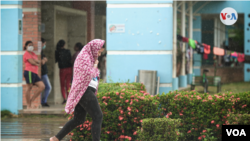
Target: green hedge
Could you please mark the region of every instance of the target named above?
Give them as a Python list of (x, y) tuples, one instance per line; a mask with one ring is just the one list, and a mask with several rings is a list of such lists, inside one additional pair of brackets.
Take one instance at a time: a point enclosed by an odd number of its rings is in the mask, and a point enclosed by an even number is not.
[(250, 114), (237, 114), (229, 113), (228, 116), (227, 121), (229, 121), (225, 124), (230, 125), (250, 125)]
[[(240, 114), (244, 114), (250, 111), (249, 102), (250, 104), (250, 92), (240, 93), (235, 94), (229, 93), (211, 95), (207, 94), (201, 94), (195, 91), (187, 92), (173, 92), (171, 93), (153, 96), (148, 95), (145, 91), (145, 85), (138, 83), (100, 83), (97, 97), (103, 113), (103, 119), (101, 139), (102, 141), (128, 140), (136, 140), (138, 136), (134, 134), (138, 127), (141, 127), (141, 123), (142, 119), (164, 117), (174, 119), (181, 119), (181, 124), (179, 128), (180, 135), (179, 139), (182, 141), (189, 141), (204, 140), (208, 139), (208, 135), (213, 138), (221, 140), (221, 128), (223, 124), (227, 124), (229, 112)], [(92, 119), (88, 115), (84, 124), (80, 125), (70, 133), (73, 140), (81, 141), (85, 139), (86, 141), (91, 140), (91, 124)], [(69, 119), (74, 116), (70, 115)], [(209, 133), (205, 132), (209, 129)]]
[[(160, 116), (159, 101), (155, 100), (152, 96), (145, 92), (145, 88), (143, 84), (138, 83), (126, 84), (119, 84), (102, 84), (106, 86), (104, 88), (101, 83), (97, 97), (101, 107), (103, 114), (103, 118), (101, 134), (101, 140), (103, 141), (128, 140), (134, 140), (136, 136), (133, 135), (136, 130), (138, 126), (141, 126), (142, 119), (147, 118), (155, 118)], [(88, 115), (84, 124), (80, 125), (70, 133), (72, 135), (72, 140), (76, 141), (80, 141), (85, 140), (87, 141), (92, 139), (91, 132), (91, 128), (92, 120), (89, 115)], [(70, 115), (69, 120), (74, 116)], [(110, 89), (115, 90), (110, 92)], [(112, 85), (116, 85), (113, 88)]]
[(181, 122), (180, 119), (159, 118), (158, 118), (152, 118), (148, 119), (143, 119), (141, 130), (140, 127), (135, 134), (135, 135), (138, 134), (137, 141), (177, 141), (179, 137), (180, 133), (178, 131), (178, 127), (179, 127)]
[(175, 92), (156, 96), (159, 100), (161, 104), (161, 108), (164, 110), (164, 114), (168, 118), (176, 119), (180, 118), (182, 121), (180, 129), (181, 135), (181, 140), (190, 140), (194, 141), (203, 139), (202, 132), (207, 128), (211, 129), (216, 137), (221, 141), (221, 128), (224, 123), (226, 125), (228, 112), (238, 112), (241, 114), (247, 113), (250, 109), (249, 105), (246, 105), (250, 103), (250, 92), (240, 93), (236, 94), (228, 93), (211, 95), (207, 94), (200, 94), (195, 91), (189, 92), (178, 92), (180, 93)]

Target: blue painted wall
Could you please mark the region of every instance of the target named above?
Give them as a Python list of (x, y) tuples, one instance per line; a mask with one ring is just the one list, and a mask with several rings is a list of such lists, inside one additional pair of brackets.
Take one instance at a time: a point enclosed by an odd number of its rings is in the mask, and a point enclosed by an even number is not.
[[(157, 8), (154, 7), (150, 8), (107, 8), (107, 51), (168, 51), (172, 52), (172, 11), (173, 11), (172, 7), (159, 7)], [(117, 82), (124, 82), (130, 80), (130, 82), (134, 82), (135, 76), (138, 76), (138, 70), (156, 70), (159, 77), (160, 75), (160, 83), (172, 83), (172, 54), (156, 55), (145, 54), (129, 55), (117, 55), (108, 53), (107, 55), (107, 82), (111, 82), (108, 79), (111, 76), (112, 81)], [(172, 0), (170, 1), (160, 1), (162, 2), (154, 1), (122, 1), (107, 1), (107, 4), (119, 4), (124, 3), (129, 4), (162, 3), (172, 3)], [(125, 33), (108, 33), (109, 24), (125, 24)], [(169, 87), (160, 87), (159, 92), (168, 92), (173, 88)]]
[[(22, 61), (22, 55), (17, 55), (21, 53), (17, 53), (22, 50), (22, 34), (23, 33), (19, 34), (19, 20), (22, 20), (22, 9), (20, 8), (12, 8), (2, 7), (1, 10), (1, 54), (2, 52), (1, 59), (1, 84), (5, 84), (1, 86), (1, 110), (10, 110), (13, 114), (18, 114), (18, 110), (22, 110), (22, 98), (23, 100), (22, 91), (22, 87), (18, 87), (22, 85), (22, 74), (23, 70)], [(15, 5), (12, 7), (16, 7), (16, 5), (19, 5), (19, 7), (22, 7), (22, 1), (3, 1), (2, 0), (1, 5)], [(5, 87), (7, 83), (9, 87)]]
[[(244, 42), (244, 52), (246, 55), (250, 55), (250, 10), (249, 8), (248, 13), (246, 11), (246, 14), (244, 16), (244, 39), (245, 37)], [(244, 66), (244, 81), (250, 81), (250, 72), (247, 71), (247, 69), (250, 69), (250, 64), (245, 63)]]
[(22, 9), (1, 9), (1, 47), (1, 51), (20, 51), (22, 50), (22, 46), (19, 45), (22, 45), (22, 34), (18, 34), (18, 21), (19, 19), (22, 20)]
[(151, 0), (144, 1), (146, 0), (125, 0), (127, 1), (121, 0), (107, 0), (106, 3), (109, 4), (128, 4), (126, 3), (134, 4), (138, 4), (153, 3), (173, 3), (173, 0), (158, 0), (160, 1), (156, 0), (155, 1), (153, 0), (149, 1)]
[(172, 50), (172, 34), (171, 36), (172, 30), (172, 23), (168, 21), (172, 19), (172, 7), (168, 8), (107, 8), (107, 29), (109, 29), (108, 24), (125, 24), (125, 33), (107, 33), (107, 37), (108, 43), (107, 41), (108, 50)]
[(23, 74), (22, 67), (22, 59), (23, 61), (22, 55), (1, 55), (1, 83), (22, 83)]
[[(224, 8), (229, 7), (234, 8), (237, 12), (238, 13), (244, 13), (249, 12), (249, 9), (250, 1), (211, 1), (213, 2), (209, 2), (208, 4), (198, 11), (198, 13), (205, 14), (219, 14)], [(204, 4), (206, 1), (205, 2), (201, 2), (199, 1), (198, 3), (194, 5), (194, 11)]]
[(22, 5), (22, 1), (18, 0), (20, 1), (0, 1), (1, 3), (1, 5)]
[(112, 80), (112, 81), (116, 82), (127, 81), (130, 79), (130, 82), (134, 82), (135, 76), (138, 76), (138, 70), (157, 70), (157, 75), (160, 76), (160, 83), (171, 83), (172, 81), (172, 68), (169, 64), (173, 63), (172, 62), (172, 55), (108, 55), (107, 58), (107, 77), (110, 76)]
[[(193, 31), (193, 39), (201, 43), (202, 41), (202, 33), (201, 35), (202, 27), (202, 21), (201, 16), (194, 16), (196, 19), (193, 20), (193, 29), (198, 29), (201, 31)], [(200, 54), (193, 54), (193, 67), (197, 67), (201, 67), (202, 61), (202, 55)], [(193, 73), (196, 75), (194, 76), (199, 76), (201, 75), (200, 70), (200, 68), (194, 68), (193, 71)]]
[(15, 114), (18, 114), (18, 110), (21, 110), (23, 106), (22, 103), (22, 87), (1, 87), (1, 110), (6, 110), (6, 109), (10, 111)]

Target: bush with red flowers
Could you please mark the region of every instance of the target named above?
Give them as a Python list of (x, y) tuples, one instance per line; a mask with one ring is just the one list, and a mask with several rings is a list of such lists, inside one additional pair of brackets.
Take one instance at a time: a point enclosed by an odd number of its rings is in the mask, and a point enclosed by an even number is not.
[(180, 126), (181, 120), (179, 119), (161, 118), (151, 118), (149, 119), (143, 119), (142, 126), (140, 129), (138, 126), (138, 130), (134, 133), (138, 135), (138, 136), (136, 139), (136, 141), (177, 141), (180, 135), (178, 128)]
[(164, 110), (164, 114), (168, 118), (176, 119), (179, 118), (182, 120), (181, 127), (179, 128), (181, 133), (182, 133), (181, 140), (190, 140), (194, 141), (204, 139), (201, 135), (202, 131), (207, 128), (211, 129), (215, 137), (221, 140), (221, 131), (222, 125), (228, 124), (227, 118), (228, 112), (236, 112), (242, 114), (250, 112), (250, 106), (248, 105), (250, 102), (250, 92), (238, 93), (234, 94), (230, 93), (217, 94), (213, 95), (205, 94), (201, 94), (195, 91), (188, 92), (182, 91), (184, 92), (175, 92), (177, 91), (171, 93), (159, 95), (155, 97), (159, 97), (158, 100), (160, 101), (161, 109)]
[[(101, 108), (103, 113), (103, 117), (101, 133), (101, 141), (111, 141), (134, 140), (136, 136), (134, 133), (137, 129), (138, 126), (141, 126), (142, 119), (147, 118), (153, 118), (160, 117), (160, 113), (162, 112), (159, 108), (159, 102), (152, 96), (145, 92), (145, 86), (140, 83), (128, 83), (123, 84), (117, 83), (113, 84), (107, 83), (103, 83), (98, 92), (97, 97)], [(70, 134), (73, 133), (72, 140), (76, 140), (78, 141), (85, 140), (87, 141), (92, 139), (91, 132), (92, 119), (88, 114), (86, 120), (86, 121), (73, 130)], [(73, 113), (69, 118), (69, 119), (73, 118)]]

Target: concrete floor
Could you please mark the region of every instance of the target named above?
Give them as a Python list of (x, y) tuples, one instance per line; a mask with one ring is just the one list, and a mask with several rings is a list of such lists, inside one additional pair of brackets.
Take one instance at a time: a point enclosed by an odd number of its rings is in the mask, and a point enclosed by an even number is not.
[[(16, 118), (2, 119), (1, 122), (1, 141), (49, 141), (49, 138), (53, 136), (58, 133), (64, 124), (68, 121), (67, 118), (37, 118), (31, 117), (33, 118)], [(64, 141), (68, 141), (70, 140), (70, 136), (68, 135), (62, 140)]]

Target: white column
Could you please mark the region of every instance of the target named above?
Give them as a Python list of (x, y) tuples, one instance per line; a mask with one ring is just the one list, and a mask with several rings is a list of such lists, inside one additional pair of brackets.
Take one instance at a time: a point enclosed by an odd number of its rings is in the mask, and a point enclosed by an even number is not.
[[(193, 10), (192, 1), (190, 1), (189, 4), (189, 38), (192, 39), (193, 39)], [(189, 74), (192, 74), (193, 72), (193, 50), (190, 46), (190, 63), (189, 70)]]
[(176, 56), (177, 58), (176, 54), (177, 56), (176, 52), (177, 48), (177, 8), (176, 10), (177, 1), (173, 1), (173, 50), (172, 54), (173, 58), (173, 70), (172, 74), (173, 78), (176, 78), (176, 73), (177, 63), (176, 58), (177, 60)]
[[(186, 14), (185, 7), (185, 1), (183, 1), (182, 3), (182, 7), (181, 22), (181, 35), (184, 37), (186, 37), (185, 32), (185, 26), (186, 28), (185, 20), (186, 22), (185, 17), (186, 19), (185, 14)], [(182, 53), (183, 51), (182, 57), (182, 61), (181, 74), (182, 76), (185, 75), (185, 45), (183, 42)]]

